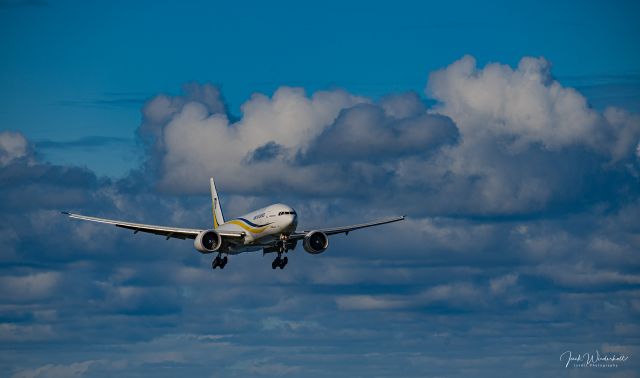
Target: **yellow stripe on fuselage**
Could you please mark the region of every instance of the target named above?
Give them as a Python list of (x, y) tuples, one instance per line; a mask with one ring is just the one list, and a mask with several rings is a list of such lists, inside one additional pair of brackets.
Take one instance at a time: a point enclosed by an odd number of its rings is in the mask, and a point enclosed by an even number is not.
[(227, 224), (233, 224), (238, 226), (252, 233), (257, 234), (258, 234), (264, 231), (268, 226), (268, 225), (262, 226), (264, 227), (255, 228), (250, 226), (246, 224), (243, 221), (235, 219), (224, 223)]

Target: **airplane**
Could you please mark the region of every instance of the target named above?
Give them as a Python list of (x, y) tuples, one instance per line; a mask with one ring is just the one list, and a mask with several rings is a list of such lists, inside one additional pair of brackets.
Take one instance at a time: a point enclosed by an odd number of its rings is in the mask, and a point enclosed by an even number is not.
[(283, 268), (288, 264), (288, 258), (284, 254), (295, 249), (298, 241), (302, 241), (304, 250), (311, 254), (321, 254), (328, 248), (330, 235), (345, 234), (355, 230), (404, 220), (405, 216), (387, 218), (371, 222), (340, 227), (296, 231), (298, 218), (295, 210), (284, 204), (274, 204), (226, 221), (223, 216), (219, 199), (213, 177), (210, 181), (212, 203), (213, 229), (194, 229), (170, 227), (136, 223), (88, 216), (63, 211), (62, 214), (74, 219), (110, 224), (122, 228), (133, 230), (135, 234), (142, 232), (165, 236), (167, 241), (171, 238), (183, 239), (194, 239), (194, 248), (202, 254), (218, 253), (212, 263), (212, 269), (224, 269), (228, 261), (228, 256), (248, 252), (263, 251), (263, 255), (269, 253), (278, 253), (272, 264), (272, 269)]

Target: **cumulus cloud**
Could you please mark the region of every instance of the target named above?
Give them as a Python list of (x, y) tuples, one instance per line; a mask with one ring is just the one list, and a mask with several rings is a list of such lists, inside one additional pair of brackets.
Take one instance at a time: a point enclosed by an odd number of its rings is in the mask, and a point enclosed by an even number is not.
[(621, 139), (638, 139), (638, 121), (627, 120), (628, 115), (619, 114), (620, 120), (614, 120), (609, 109), (603, 115), (590, 108), (586, 98), (572, 88), (564, 87), (551, 76), (551, 65), (545, 58), (524, 57), (515, 69), (503, 64), (493, 63), (481, 69), (477, 68), (475, 58), (466, 56), (444, 69), (431, 73), (426, 91), (440, 103), (435, 109), (452, 117), (468, 138), (501, 138), (508, 147), (515, 152), (534, 144), (540, 144), (546, 149), (555, 150), (574, 145), (584, 145), (597, 150), (603, 150), (617, 160), (630, 152), (628, 148), (616, 148)]
[[(149, 166), (156, 167), (159, 186), (173, 193), (205, 193), (207, 175), (217, 176), (224, 189), (230, 193), (268, 195), (276, 191), (302, 196), (329, 196), (372, 201), (388, 196), (410, 214), (490, 216), (512, 214), (536, 214), (560, 207), (578, 210), (592, 203), (635, 188), (631, 175), (638, 177), (638, 163), (635, 150), (640, 136), (640, 117), (612, 106), (601, 113), (589, 107), (587, 99), (574, 89), (563, 86), (551, 76), (551, 65), (543, 58), (524, 57), (515, 69), (495, 62), (480, 69), (472, 57), (467, 56), (430, 75), (426, 91), (437, 103), (429, 109), (415, 92), (387, 95), (376, 101), (337, 90), (316, 92), (308, 96), (302, 89), (281, 87), (270, 97), (257, 93), (241, 107), (242, 116), (231, 120), (219, 91), (210, 85), (188, 87), (181, 96), (160, 95), (149, 101), (143, 112), (144, 119), (140, 131), (150, 143)], [(599, 189), (595, 191), (590, 183), (597, 183)]]
[[(173, 191), (200, 192), (206, 187), (206, 183), (194, 178), (210, 175), (225, 178), (225, 187), (229, 190), (243, 192), (254, 190), (259, 192), (270, 183), (276, 182), (302, 190), (312, 188), (307, 183), (316, 172), (312, 168), (299, 170), (294, 174), (288, 170), (287, 161), (292, 160), (299, 151), (305, 150), (309, 142), (336, 118), (341, 109), (351, 106), (364, 100), (342, 91), (318, 92), (308, 99), (301, 89), (282, 87), (270, 98), (257, 94), (242, 106), (243, 116), (238, 122), (230, 123), (227, 115), (214, 111), (199, 100), (187, 101), (175, 112), (176, 101), (162, 97), (151, 100), (143, 115), (153, 120), (144, 123), (141, 131), (145, 131), (147, 124), (161, 125), (160, 133), (154, 141), (159, 154), (152, 156), (161, 167), (161, 186)], [(273, 147), (282, 153), (279, 159), (274, 160)], [(270, 159), (264, 158), (264, 152), (271, 152)], [(242, 176), (233, 172), (245, 171)]]
[[(206, 186), (198, 177), (212, 175), (223, 179), (225, 189), (242, 193), (250, 192), (263, 193), (274, 187), (285, 188), (294, 194), (320, 194), (348, 192), (365, 180), (371, 180), (372, 174), (379, 177), (370, 161), (373, 154), (378, 161), (387, 158), (417, 154), (424, 156), (440, 146), (455, 143), (457, 136), (455, 125), (446, 117), (426, 113), (424, 107), (415, 93), (387, 96), (377, 105), (368, 99), (352, 95), (340, 90), (316, 92), (308, 98), (302, 89), (282, 87), (270, 98), (257, 93), (242, 106), (243, 117), (235, 122), (229, 121), (227, 114), (214, 111), (195, 96), (186, 101), (182, 95), (172, 98), (162, 95), (151, 100), (143, 112), (145, 119), (140, 130), (143, 135), (154, 135), (150, 165), (160, 167), (160, 185), (167, 190), (178, 192), (201, 192)], [(349, 164), (356, 161), (363, 162), (358, 168)], [(388, 167), (381, 174), (389, 174)], [(243, 175), (233, 174), (243, 170)], [(335, 165), (344, 162), (347, 166)]]
[[(432, 187), (462, 200), (455, 205), (447, 204), (449, 211), (480, 214), (535, 213), (557, 207), (581, 208), (585, 204), (612, 197), (619, 186), (635, 186), (630, 175), (621, 179), (620, 172), (628, 164), (637, 168), (637, 162), (633, 157), (633, 145), (640, 135), (640, 123), (638, 118), (619, 109), (609, 108), (602, 114), (589, 107), (586, 98), (573, 89), (564, 87), (552, 78), (550, 64), (544, 58), (523, 58), (516, 69), (496, 63), (478, 69), (474, 58), (467, 56), (445, 68), (430, 74), (426, 92), (438, 102), (431, 110), (451, 117), (460, 131), (461, 143), (441, 153), (429, 162), (414, 161), (407, 164), (408, 171), (404, 180), (417, 185)], [(409, 172), (424, 171), (424, 177)], [(598, 185), (598, 191), (593, 191), (593, 185)]]

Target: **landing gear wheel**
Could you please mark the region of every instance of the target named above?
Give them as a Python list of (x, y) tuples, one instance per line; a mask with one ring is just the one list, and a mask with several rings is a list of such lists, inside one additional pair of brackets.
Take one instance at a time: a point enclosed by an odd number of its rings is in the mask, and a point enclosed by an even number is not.
[(219, 254), (212, 262), (212, 269), (216, 269), (218, 266), (220, 269), (224, 269), (228, 261), (228, 257), (226, 255), (223, 259)]
[(279, 265), (280, 269), (282, 269), (287, 265), (288, 261), (288, 257), (285, 256), (285, 257), (281, 259)]
[(272, 263), (272, 269), (276, 270), (275, 269), (280, 265), (280, 257), (278, 257), (274, 259)]

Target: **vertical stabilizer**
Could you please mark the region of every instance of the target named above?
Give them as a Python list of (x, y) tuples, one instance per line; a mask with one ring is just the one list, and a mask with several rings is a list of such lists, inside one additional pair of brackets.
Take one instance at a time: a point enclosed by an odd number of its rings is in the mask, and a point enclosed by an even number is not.
[(220, 204), (220, 201), (218, 196), (213, 178), (210, 178), (210, 183), (212, 202), (212, 209), (213, 221), (214, 229), (217, 229), (219, 225), (225, 223)]

